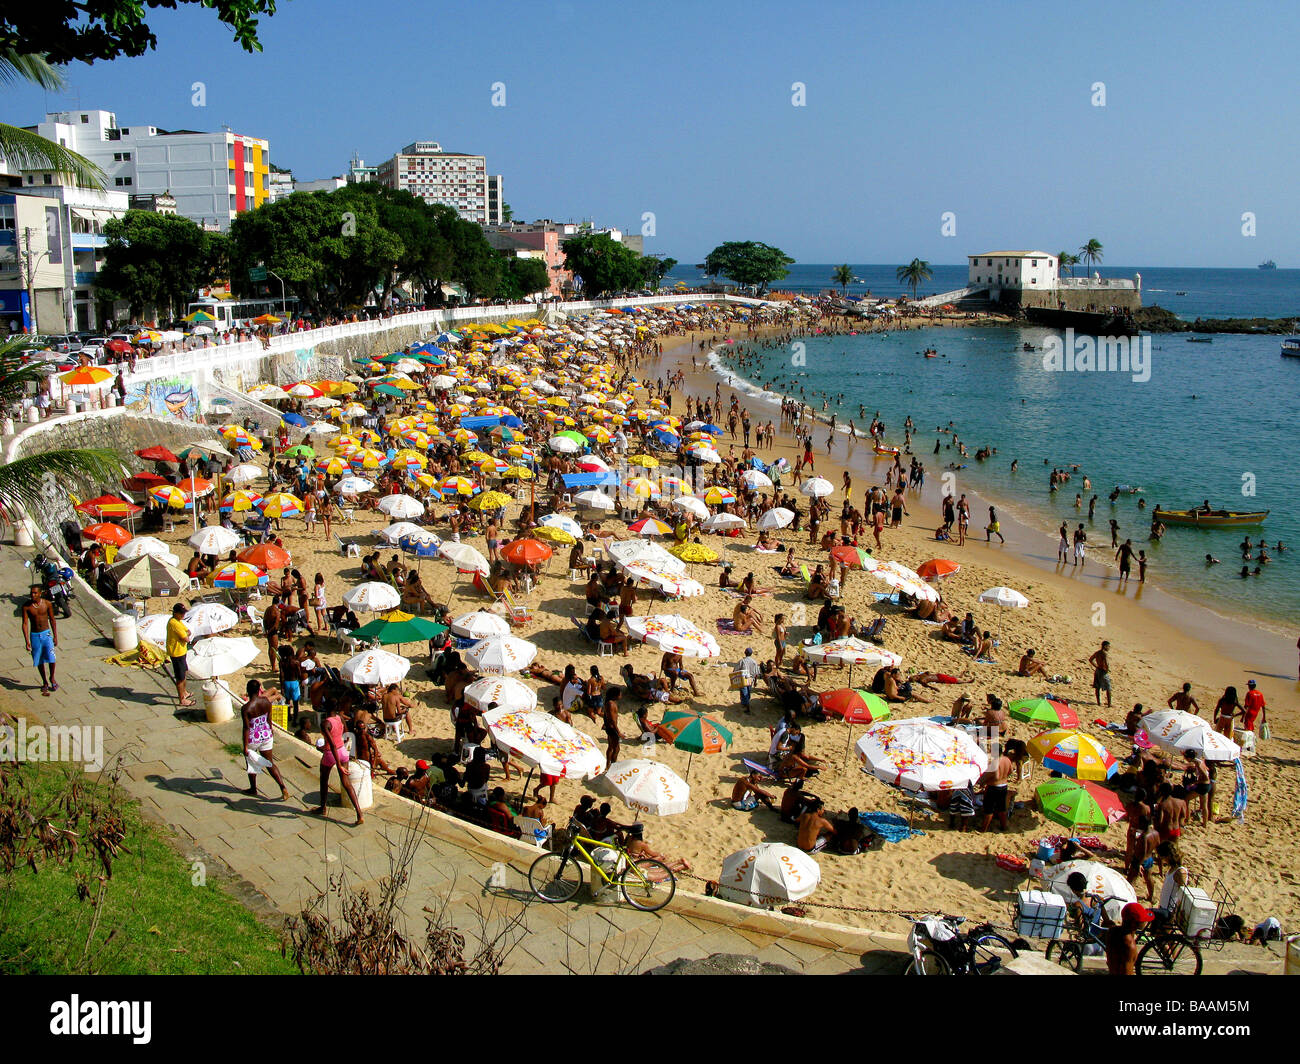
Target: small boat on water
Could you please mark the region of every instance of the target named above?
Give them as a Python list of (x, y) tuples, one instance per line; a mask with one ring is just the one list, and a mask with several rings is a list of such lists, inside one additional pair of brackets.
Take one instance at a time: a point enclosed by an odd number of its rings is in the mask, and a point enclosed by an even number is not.
[(888, 447), (877, 444), (873, 447), (874, 452), (877, 456), (896, 457), (901, 453), (898, 447)]
[(1292, 336), (1284, 339), (1281, 343), (1281, 352), (1282, 357), (1300, 358), (1300, 336)]
[(1259, 264), (1257, 268), (1263, 270), (1270, 270), (1278, 268), (1275, 261), (1270, 259)]
[(1213, 343), (1213, 337), (1188, 337), (1186, 342), (1193, 343)]
[(1270, 511), (1244, 512), (1221, 510), (1207, 511), (1199, 508), (1190, 510), (1167, 510), (1155, 509), (1153, 517), (1165, 524), (1211, 528), (1247, 526), (1262, 524)]
[(1188, 292), (1184, 291), (1176, 291), (1175, 294), (1177, 296), (1186, 296)]

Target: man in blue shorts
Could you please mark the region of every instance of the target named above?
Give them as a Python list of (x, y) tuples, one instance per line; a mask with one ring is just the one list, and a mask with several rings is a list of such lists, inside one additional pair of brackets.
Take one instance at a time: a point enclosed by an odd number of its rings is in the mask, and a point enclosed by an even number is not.
[(30, 601), (22, 607), (22, 628), (26, 649), (31, 652), (33, 664), (39, 671), (42, 681), (41, 693), (46, 696), (59, 689), (55, 678), (56, 656), (55, 649), (58, 645), (57, 626), (53, 605), (44, 595), (44, 588), (37, 583), (30, 586)]

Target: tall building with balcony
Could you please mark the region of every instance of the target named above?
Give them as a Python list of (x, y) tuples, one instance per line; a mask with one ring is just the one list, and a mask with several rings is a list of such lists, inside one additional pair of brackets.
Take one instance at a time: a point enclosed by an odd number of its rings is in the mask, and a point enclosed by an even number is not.
[[(114, 112), (97, 110), (50, 113), (33, 131), (92, 160), (106, 173), (108, 189), (126, 194), (168, 193), (175, 198), (178, 213), (200, 224), (214, 224), (218, 230), (227, 230), (233, 218), (266, 202), (270, 194), (270, 151), (266, 139), (223, 131), (168, 130), (148, 125), (119, 126)], [(58, 175), (41, 171), (24, 171), (24, 189), (58, 184)]]
[(442, 204), (456, 209), (462, 218), (482, 225), (499, 224), (502, 214), (502, 175), (488, 175), (484, 156), (444, 151), (438, 142), (413, 142), (377, 167), (376, 179), (389, 188), (403, 189), (431, 204)]

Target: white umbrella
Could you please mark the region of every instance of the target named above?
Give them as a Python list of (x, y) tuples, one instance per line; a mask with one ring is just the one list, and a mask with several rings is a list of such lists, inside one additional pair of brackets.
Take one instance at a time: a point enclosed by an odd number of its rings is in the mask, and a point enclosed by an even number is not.
[(570, 534), (576, 539), (582, 539), (584, 535), (581, 525), (572, 518), (561, 514), (552, 513), (544, 515), (538, 519), (538, 525), (546, 527), (550, 527), (562, 530)]
[(250, 389), (246, 394), (251, 398), (259, 401), (278, 400), (289, 398), (289, 393), (274, 384), (263, 384)]
[(409, 496), (399, 494), (386, 496), (380, 499), (377, 505), (378, 509), (394, 518), (403, 519), (409, 519), (423, 515), (425, 511), (424, 504)]
[(321, 421), (317, 421), (308, 426), (305, 430), (306, 433), (312, 435), (329, 435), (340, 431), (340, 426), (329, 422)]
[(596, 743), (591, 737), (547, 713), (499, 710), (485, 715), (483, 719), (496, 746), (546, 775), (568, 778), (586, 779), (598, 775), (606, 769), (606, 760)]
[(599, 778), (597, 785), (603, 792), (615, 794), (629, 808), (654, 815), (663, 816), (684, 812), (689, 808), (690, 786), (675, 772), (665, 765), (646, 759), (630, 759), (616, 762)]
[(1186, 712), (1166, 709), (1148, 713), (1142, 717), (1142, 725), (1151, 741), (1166, 751), (1181, 754), (1191, 750), (1198, 752), (1206, 761), (1235, 761), (1240, 755), (1240, 748), (1238, 744), (1214, 731), (1207, 720)]
[(775, 507), (762, 514), (757, 523), (758, 530), (771, 530), (785, 528), (793, 522), (795, 515), (793, 511), (782, 507)]
[(298, 397), (311, 397), (318, 390), (303, 381), (290, 387), (287, 391), (287, 395)]
[(246, 463), (234, 466), (226, 478), (236, 485), (250, 483), (262, 477), (265, 473), (258, 466)]
[(997, 586), (979, 593), (978, 602), (993, 604), (1007, 608), (1027, 608), (1029, 601), (1026, 596), (1012, 588), (1001, 586)]
[(773, 483), (769, 477), (764, 473), (755, 469), (751, 469), (744, 472), (740, 475), (740, 480), (748, 487), (752, 489), (758, 489), (773, 488)]
[(375, 489), (375, 484), (367, 478), (355, 476), (344, 476), (339, 480), (334, 489), (336, 493), (350, 495), (361, 494)]
[(344, 593), (343, 602), (353, 610), (367, 612), (381, 612), (395, 609), (401, 604), (401, 595), (393, 585), (371, 581), (359, 585)]
[(682, 495), (671, 500), (670, 507), (692, 513), (703, 520), (710, 516), (709, 509), (703, 501), (693, 496)]
[(711, 448), (705, 448), (692, 452), (693, 457), (700, 461), (711, 464), (719, 464), (723, 461), (721, 455), (715, 450)]
[(252, 639), (247, 637), (212, 637), (199, 640), (190, 647), (186, 659), (187, 671), (200, 679), (206, 679), (230, 674), (246, 666), (258, 658), (260, 651)]
[(226, 554), (242, 544), (242, 537), (233, 530), (218, 526), (204, 526), (188, 538), (188, 542), (200, 554), (217, 556)]
[(644, 642), (664, 650), (689, 656), (704, 658), (719, 657), (721, 652), (717, 639), (690, 621), (678, 615), (661, 615), (626, 617), (626, 626), (629, 633)]
[[(203, 335), (211, 334), (215, 331), (211, 326), (204, 324), (197, 324), (191, 330), (194, 335), (204, 334)], [(211, 401), (215, 403), (220, 402), (220, 398)]]
[(630, 539), (623, 541), (610, 541), (606, 548), (608, 554), (619, 564), (638, 562), (643, 562), (660, 571), (678, 575), (684, 574), (687, 566), (684, 561), (671, 554), (661, 545), (642, 539)]
[(178, 565), (179, 559), (171, 550), (169, 545), (154, 537), (148, 536), (137, 536), (120, 548), (117, 554), (117, 560), (128, 559), (147, 554), (174, 566)]
[(453, 562), (459, 570), (476, 571), (485, 576), (490, 573), (491, 568), (486, 558), (479, 551), (465, 543), (451, 542), (443, 542), (438, 549), (439, 555)]
[(723, 531), (745, 527), (746, 522), (737, 515), (723, 512), (711, 516), (703, 522), (702, 527), (703, 531)]
[(209, 455), (218, 455), (229, 458), (233, 457), (230, 451), (214, 441), (208, 440), (196, 440), (184, 444), (177, 448), (177, 453), (192, 451), (197, 451)]
[(516, 678), (505, 676), (489, 676), (476, 681), (464, 688), (464, 698), (472, 705), (484, 711), (494, 702), (499, 709), (528, 712), (536, 709), (538, 702), (536, 692)]
[(692, 597), (704, 594), (704, 586), (698, 581), (667, 570), (643, 560), (636, 560), (628, 563), (620, 562), (620, 566), (627, 575), (656, 587), (666, 594), (678, 597)]
[(343, 665), (341, 671), (344, 678), (358, 685), (385, 684), (400, 682), (407, 674), (411, 664), (406, 658), (374, 647), (349, 659)]
[(828, 479), (816, 476), (802, 483), (800, 489), (801, 493), (807, 496), (820, 498), (832, 494), (835, 490), (833, 485)]
[(482, 611), (474, 611), (462, 615), (451, 621), (450, 627), (453, 634), (466, 638), (481, 640), (494, 636), (509, 635), (510, 625), (505, 619), (493, 613)]
[(598, 456), (594, 455), (588, 455), (580, 460), (580, 465), (584, 467), (589, 465), (596, 467), (593, 469), (588, 469), (587, 472), (602, 471), (609, 471), (610, 467), (606, 461)]
[(877, 668), (898, 666), (902, 660), (901, 655), (855, 637), (849, 636), (815, 645), (799, 646), (799, 652), (809, 660), (817, 663), (859, 665)]
[(725, 900), (762, 907), (774, 906), (809, 897), (820, 883), (820, 867), (811, 856), (792, 846), (780, 843), (761, 843), (730, 855), (724, 859), (718, 881), (719, 887), (718, 896)]
[(935, 723), (925, 718), (912, 718), (898, 721), (884, 721), (872, 724), (855, 745), (865, 770), (885, 782), (909, 791), (938, 791), (960, 789), (978, 780), (988, 768), (988, 756), (965, 731)]
[(866, 570), (867, 574), (893, 588), (920, 600), (938, 601), (939, 596), (938, 591), (920, 579), (910, 579), (885, 563)]
[(376, 535), (389, 544), (395, 544), (406, 538), (411, 538), (423, 542), (430, 542), (437, 544), (442, 541), (429, 529), (409, 521), (398, 521), (379, 531)]
[(139, 637), (152, 643), (161, 645), (165, 641), (167, 624), (171, 619), (171, 614), (153, 614), (145, 617), (137, 623), (137, 632)]
[(1069, 887), (1067, 882), (1071, 874), (1078, 872), (1088, 879), (1087, 892), (1101, 898), (1114, 897), (1116, 901), (1106, 905), (1107, 913), (1113, 920), (1118, 918), (1119, 912), (1112, 912), (1112, 908), (1119, 909), (1129, 902), (1137, 901), (1137, 895), (1133, 887), (1120, 872), (1099, 862), (1085, 859), (1076, 859), (1048, 867), (1045, 888), (1063, 897), (1067, 902), (1079, 901), (1078, 897)]
[(574, 497), (574, 501), (580, 505), (593, 509), (612, 511), (615, 505), (612, 497), (593, 489), (589, 489), (580, 492)]
[(437, 390), (446, 390), (454, 387), (457, 382), (456, 378), (441, 374), (434, 377), (432, 381), (433, 387)]
[(189, 610), (184, 616), (184, 622), (189, 629), (192, 637), (212, 636), (236, 627), (239, 622), (239, 616), (231, 609), (218, 603), (200, 603)]
[(535, 659), (538, 647), (531, 642), (507, 635), (487, 637), (466, 650), (466, 661), (479, 672), (496, 675), (503, 675), (524, 669)]
[(571, 438), (562, 436), (553, 436), (547, 440), (547, 446), (553, 451), (560, 453), (576, 453), (582, 448), (577, 442)]
[(340, 400), (325, 396), (320, 396), (308, 400), (305, 405), (312, 408), (319, 409), (327, 409), (342, 405)]

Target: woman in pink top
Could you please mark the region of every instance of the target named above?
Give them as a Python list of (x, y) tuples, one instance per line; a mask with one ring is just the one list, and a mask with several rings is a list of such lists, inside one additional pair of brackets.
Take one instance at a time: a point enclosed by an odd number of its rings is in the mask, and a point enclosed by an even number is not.
[(320, 767), (320, 783), (321, 805), (313, 811), (315, 815), (326, 816), (329, 777), (332, 769), (337, 766), (342, 786), (356, 813), (355, 827), (363, 823), (363, 816), (347, 770), (349, 755), (343, 741), (343, 725), (337, 706), (330, 705), (323, 710), (324, 715), (321, 723), (323, 756)]

